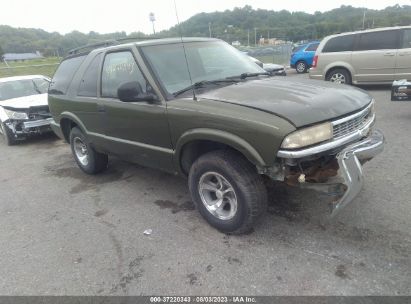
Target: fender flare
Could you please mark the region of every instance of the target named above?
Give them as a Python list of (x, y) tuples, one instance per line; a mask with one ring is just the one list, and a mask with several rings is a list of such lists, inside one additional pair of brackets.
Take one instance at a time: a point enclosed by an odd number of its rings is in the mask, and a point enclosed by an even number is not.
[(59, 118), (59, 122), (58, 123), (64, 135), (64, 132), (62, 127), (61, 122), (63, 119), (67, 119), (73, 121), (85, 134), (89, 133), (87, 132), (87, 128), (85, 126), (78, 117), (74, 114), (70, 112), (62, 112)]
[(214, 129), (204, 128), (199, 128), (197, 129), (192, 129), (183, 133), (181, 137), (177, 140), (175, 151), (175, 157), (174, 159), (176, 167), (182, 171), (181, 162), (181, 156), (185, 145), (191, 142), (199, 140), (205, 140), (212, 141), (224, 144), (229, 146), (243, 154), (250, 162), (257, 166), (261, 166), (262, 167), (266, 166), (266, 163), (258, 152), (252, 145), (242, 138), (238, 136), (228, 132)]

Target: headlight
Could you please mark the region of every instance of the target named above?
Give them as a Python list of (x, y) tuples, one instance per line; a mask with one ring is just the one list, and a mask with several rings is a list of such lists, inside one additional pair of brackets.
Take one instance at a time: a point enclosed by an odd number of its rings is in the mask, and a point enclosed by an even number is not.
[(375, 114), (375, 100), (374, 99), (370, 102), (372, 103), (370, 108), (370, 112), (371, 116)]
[(4, 108), (5, 112), (10, 119), (20, 120), (24, 120), (29, 118), (25, 112), (17, 112), (10, 110), (5, 109)]
[(333, 136), (333, 128), (331, 123), (327, 122), (322, 124), (317, 125), (300, 130), (294, 132), (287, 136), (282, 143), (281, 148), (290, 149), (295, 149), (300, 148), (318, 143), (324, 141), (331, 139)]

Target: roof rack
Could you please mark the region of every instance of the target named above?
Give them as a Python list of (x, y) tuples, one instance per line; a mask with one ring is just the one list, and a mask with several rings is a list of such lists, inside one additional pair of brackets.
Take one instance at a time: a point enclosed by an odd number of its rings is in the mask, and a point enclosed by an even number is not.
[(126, 38), (113, 39), (93, 44), (90, 44), (73, 49), (69, 51), (68, 52), (68, 56), (72, 55), (79, 54), (81, 50), (83, 53), (89, 51), (93, 50), (97, 48), (110, 46), (115, 45), (117, 45), (125, 42), (126, 41), (133, 41), (146, 40), (161, 39), (166, 37), (124, 37)]
[(72, 55), (80, 53), (80, 51), (92, 50), (96, 48), (109, 46), (117, 44), (117, 41), (115, 40), (108, 40), (106, 41), (93, 44), (90, 44), (73, 49), (68, 52), (68, 55)]

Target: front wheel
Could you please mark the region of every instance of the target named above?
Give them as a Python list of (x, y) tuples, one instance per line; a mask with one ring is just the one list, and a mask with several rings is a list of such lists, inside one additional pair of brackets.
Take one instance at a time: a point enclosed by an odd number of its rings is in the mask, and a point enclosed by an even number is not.
[(3, 137), (6, 144), (6, 145), (10, 146), (15, 144), (16, 142), (16, 141), (13, 137), (13, 135), (4, 124), (2, 121), (0, 124), (0, 132)]
[(349, 72), (347, 70), (343, 69), (336, 69), (327, 74), (326, 80), (331, 82), (343, 84), (351, 84), (351, 76)]
[(77, 163), (81, 170), (88, 174), (96, 174), (106, 169), (108, 162), (108, 155), (96, 152), (90, 145), (84, 133), (78, 128), (74, 126), (70, 133), (70, 143), (72, 152), (75, 159)]
[(227, 150), (211, 151), (197, 159), (190, 169), (189, 176), (189, 186), (192, 198), (199, 212), (210, 225), (223, 232), (237, 234), (245, 233), (251, 230), (255, 222), (263, 213), (266, 209), (267, 199), (266, 189), (262, 180), (261, 176), (257, 174), (256, 169), (241, 155), (233, 151)]

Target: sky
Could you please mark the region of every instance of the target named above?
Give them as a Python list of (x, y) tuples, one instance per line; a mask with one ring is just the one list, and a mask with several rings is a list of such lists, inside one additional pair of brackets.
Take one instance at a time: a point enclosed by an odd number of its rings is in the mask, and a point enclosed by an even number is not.
[[(0, 24), (9, 25), (15, 27), (40, 28), (50, 32), (56, 31), (63, 34), (76, 30), (86, 33), (93, 31), (101, 33), (109, 33), (118, 31), (133, 32), (140, 31), (146, 33), (152, 33), (153, 29), (149, 17), (150, 12), (154, 13), (156, 20), (154, 24), (156, 31), (167, 29), (177, 23), (176, 15), (174, 7), (174, 0), (116, 0), (112, 1), (96, 0), (72, 0), (68, 1), (54, 0), (0, 0)], [(351, 5), (355, 7), (364, 7), (372, 9), (380, 9), (397, 4), (404, 5), (411, 5), (411, 0), (347, 0), (343, 1), (337, 0), (316, 0), (312, 1), (292, 0), (282, 1), (276, 0), (175, 0), (179, 19), (183, 21), (198, 13), (220, 11), (250, 5), (255, 9), (259, 8), (278, 11), (283, 9), (291, 11), (303, 11), (311, 14), (317, 11), (324, 12), (345, 5)]]

